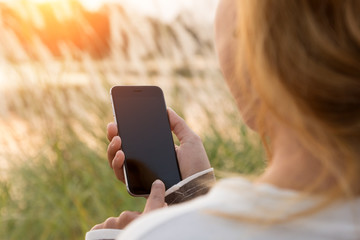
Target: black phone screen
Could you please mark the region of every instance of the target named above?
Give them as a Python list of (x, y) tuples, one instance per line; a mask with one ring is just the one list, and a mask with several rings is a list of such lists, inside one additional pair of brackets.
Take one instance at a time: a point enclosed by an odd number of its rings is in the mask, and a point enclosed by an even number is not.
[(138, 87), (128, 86), (117, 86), (112, 88), (111, 92), (115, 117), (117, 122), (119, 136), (121, 137), (122, 143), (122, 149), (125, 154), (125, 175), (127, 187), (130, 194), (137, 195), (146, 195), (150, 193), (152, 183), (158, 178), (163, 181), (167, 189), (181, 181), (181, 175), (179, 169), (171, 131), (167, 112), (163, 94), (160, 88), (153, 86), (142, 86)]

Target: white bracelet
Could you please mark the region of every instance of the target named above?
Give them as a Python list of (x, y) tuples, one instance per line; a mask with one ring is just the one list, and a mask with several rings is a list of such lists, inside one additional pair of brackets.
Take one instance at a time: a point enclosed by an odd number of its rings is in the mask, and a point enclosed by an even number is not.
[(165, 193), (165, 197), (166, 196), (176, 191), (181, 187), (193, 180), (199, 177), (208, 173), (213, 172), (213, 168), (208, 168), (210, 169), (207, 169), (192, 175), (181, 181), (175, 185), (174, 185), (168, 189)]

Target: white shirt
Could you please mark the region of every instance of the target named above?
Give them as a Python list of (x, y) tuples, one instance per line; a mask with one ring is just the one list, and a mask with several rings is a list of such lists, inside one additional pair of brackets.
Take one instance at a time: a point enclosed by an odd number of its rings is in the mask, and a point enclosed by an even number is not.
[[(242, 178), (236, 178), (222, 181), (214, 186), (212, 190), (207, 195), (183, 204), (158, 210), (143, 216), (132, 223), (123, 231), (117, 240), (146, 239), (218, 239), (281, 240), (285, 239), (300, 240), (321, 240), (325, 239), (344, 240), (360, 240), (360, 199), (349, 202), (339, 202), (312, 214), (294, 218), (289, 215), (301, 213), (318, 203), (319, 199), (306, 197), (295, 191), (283, 190), (267, 184), (254, 184)], [(281, 223), (275, 223), (273, 219), (281, 219)]]

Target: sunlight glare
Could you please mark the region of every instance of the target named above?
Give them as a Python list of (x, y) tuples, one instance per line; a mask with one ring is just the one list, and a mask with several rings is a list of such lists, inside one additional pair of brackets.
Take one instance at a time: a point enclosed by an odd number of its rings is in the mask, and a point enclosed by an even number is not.
[(57, 1), (59, 0), (30, 0), (37, 3), (53, 2)]
[(99, 0), (80, 0), (80, 1), (84, 7), (88, 9), (89, 10), (90, 10), (94, 11), (99, 9), (104, 2), (105, 1)]
[[(86, 9), (94, 11), (99, 9), (101, 6), (105, 1), (103, 0), (78, 0)], [(38, 3), (51, 3), (60, 2), (63, 0), (30, 0), (31, 2)]]
[[(91, 11), (95, 11), (99, 9), (101, 5), (107, 2), (115, 2), (120, 3), (127, 4), (135, 8), (139, 11), (143, 13), (154, 17), (158, 17), (164, 20), (170, 20), (177, 14), (179, 10), (185, 7), (191, 7), (193, 4), (193, 0), (170, 0), (172, 1), (166, 0), (78, 0), (85, 8)], [(56, 2), (60, 2), (63, 0), (29, 0), (37, 3)]]
[[(190, 0), (74, 0), (81, 3), (87, 10), (92, 11), (96, 11), (100, 9), (103, 4), (109, 3), (113, 3), (124, 4), (124, 6), (128, 6), (132, 7), (141, 13), (149, 16), (158, 18), (165, 21), (172, 21), (177, 15), (181, 10), (187, 9), (193, 11), (196, 9), (202, 9), (205, 5), (209, 7), (209, 9), (214, 9), (217, 4), (218, 0), (196, 0), (198, 1)], [(15, 2), (20, 1), (39, 3), (64, 3), (74, 1), (72, 0), (0, 0), (0, 2)], [(201, 15), (198, 17), (203, 17), (203, 15), (214, 15), (212, 12), (208, 13), (208, 11), (197, 11), (197, 15)]]

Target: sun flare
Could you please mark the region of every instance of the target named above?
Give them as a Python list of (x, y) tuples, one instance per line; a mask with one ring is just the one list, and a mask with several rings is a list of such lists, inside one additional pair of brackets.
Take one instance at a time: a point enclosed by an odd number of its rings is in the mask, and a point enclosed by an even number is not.
[[(89, 10), (95, 10), (99, 9), (104, 2), (104, 0), (78, 0), (83, 6)], [(61, 2), (64, 0), (28, 0), (35, 3), (52, 3)]]

